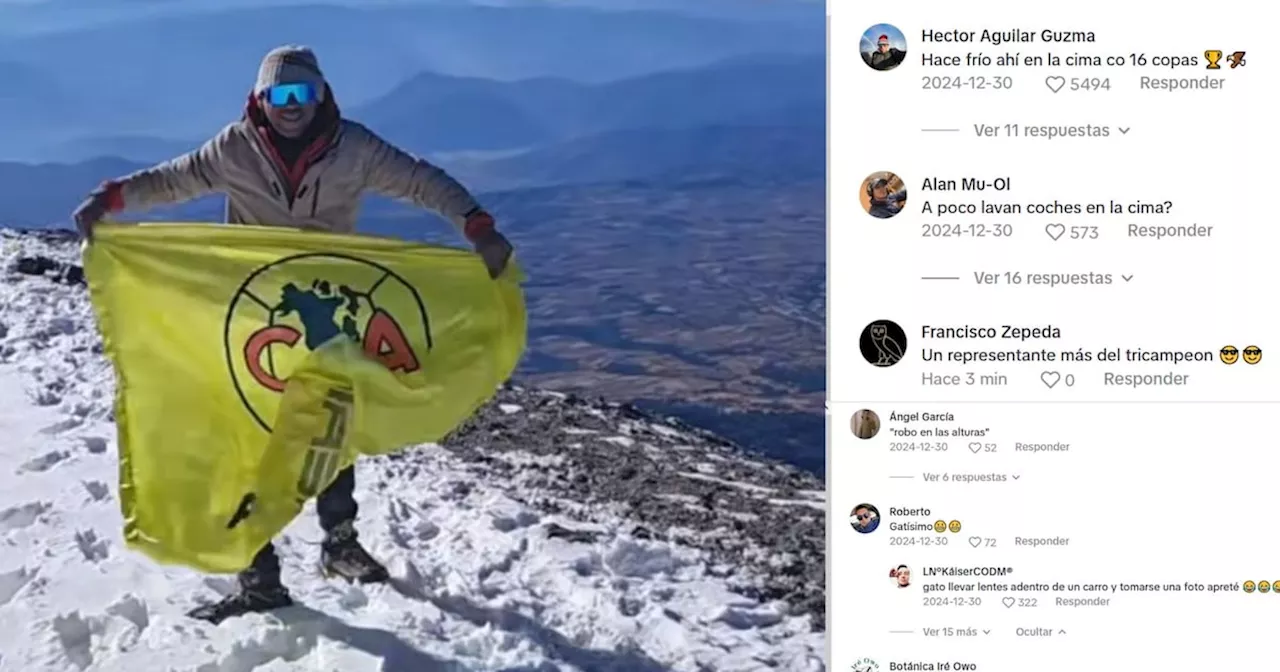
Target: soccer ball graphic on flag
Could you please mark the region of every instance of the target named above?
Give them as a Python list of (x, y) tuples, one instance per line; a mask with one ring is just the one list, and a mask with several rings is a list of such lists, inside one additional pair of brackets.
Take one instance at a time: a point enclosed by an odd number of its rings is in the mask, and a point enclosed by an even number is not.
[(227, 365), (241, 399), (262, 428), (269, 430), (278, 399), (292, 370), (313, 350), (334, 338), (347, 338), (361, 345), (365, 353), (398, 374), (410, 374), (420, 370), (423, 356), (431, 347), (431, 338), (423, 300), (409, 283), (385, 267), (354, 257), (331, 254), (309, 254), (286, 258), (258, 269), (240, 286), (228, 309), (225, 331)]

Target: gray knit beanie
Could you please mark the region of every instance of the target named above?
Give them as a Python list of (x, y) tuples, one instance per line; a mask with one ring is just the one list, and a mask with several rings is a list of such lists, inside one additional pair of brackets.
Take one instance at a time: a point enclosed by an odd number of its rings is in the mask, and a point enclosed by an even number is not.
[(314, 52), (309, 47), (294, 45), (285, 45), (272, 50), (264, 57), (260, 66), (254, 90), (255, 94), (259, 94), (271, 87), (280, 84), (307, 82), (315, 86), (319, 100), (324, 101), (326, 82)]

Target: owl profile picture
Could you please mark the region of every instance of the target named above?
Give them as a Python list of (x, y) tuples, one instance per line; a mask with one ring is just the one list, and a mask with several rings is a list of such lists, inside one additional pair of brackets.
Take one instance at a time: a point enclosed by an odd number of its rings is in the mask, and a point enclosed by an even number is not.
[(888, 320), (877, 320), (867, 325), (862, 332), (859, 345), (862, 356), (872, 365), (878, 367), (889, 367), (898, 363), (905, 355), (907, 344), (906, 334), (898, 324)]

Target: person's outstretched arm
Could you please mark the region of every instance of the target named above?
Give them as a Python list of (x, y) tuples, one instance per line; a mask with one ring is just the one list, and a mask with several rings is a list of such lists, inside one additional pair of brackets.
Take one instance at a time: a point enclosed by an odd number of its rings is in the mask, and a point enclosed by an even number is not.
[(423, 159), (401, 150), (361, 125), (357, 138), (364, 159), (366, 188), (383, 196), (412, 203), (420, 207), (436, 211), (451, 222), (470, 240), (474, 240), (473, 232), (467, 231), (467, 218), (483, 209), (471, 193), (443, 169)]
[(365, 171), (365, 187), (384, 196), (412, 203), (437, 212), (450, 221), (464, 235), (484, 261), (491, 277), (497, 278), (505, 270), (513, 252), (512, 244), (497, 230), (493, 217), (481, 207), (472, 194), (443, 169), (396, 147), (362, 126), (356, 125), (358, 137), (353, 137), (363, 155)]
[(73, 213), (73, 219), (81, 234), (91, 239), (94, 226), (109, 213), (150, 208), (159, 205), (179, 203), (225, 190), (224, 164), (228, 155), (228, 143), (232, 141), (233, 127), (228, 126), (216, 136), (191, 152), (142, 170), (103, 183), (86, 198)]
[(107, 182), (104, 186), (111, 195), (112, 211), (141, 209), (184, 202), (225, 190), (223, 163), (227, 156), (227, 145), (231, 138), (230, 126), (195, 150), (156, 165)]

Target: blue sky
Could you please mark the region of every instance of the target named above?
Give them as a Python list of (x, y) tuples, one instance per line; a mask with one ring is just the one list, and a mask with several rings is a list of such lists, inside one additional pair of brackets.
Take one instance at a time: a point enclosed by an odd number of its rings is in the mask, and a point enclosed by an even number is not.
[(891, 24), (875, 24), (865, 31), (861, 39), (860, 48), (860, 52), (875, 51), (877, 41), (880, 35), (887, 34), (892, 48), (907, 51), (907, 47), (905, 38), (900, 30)]

